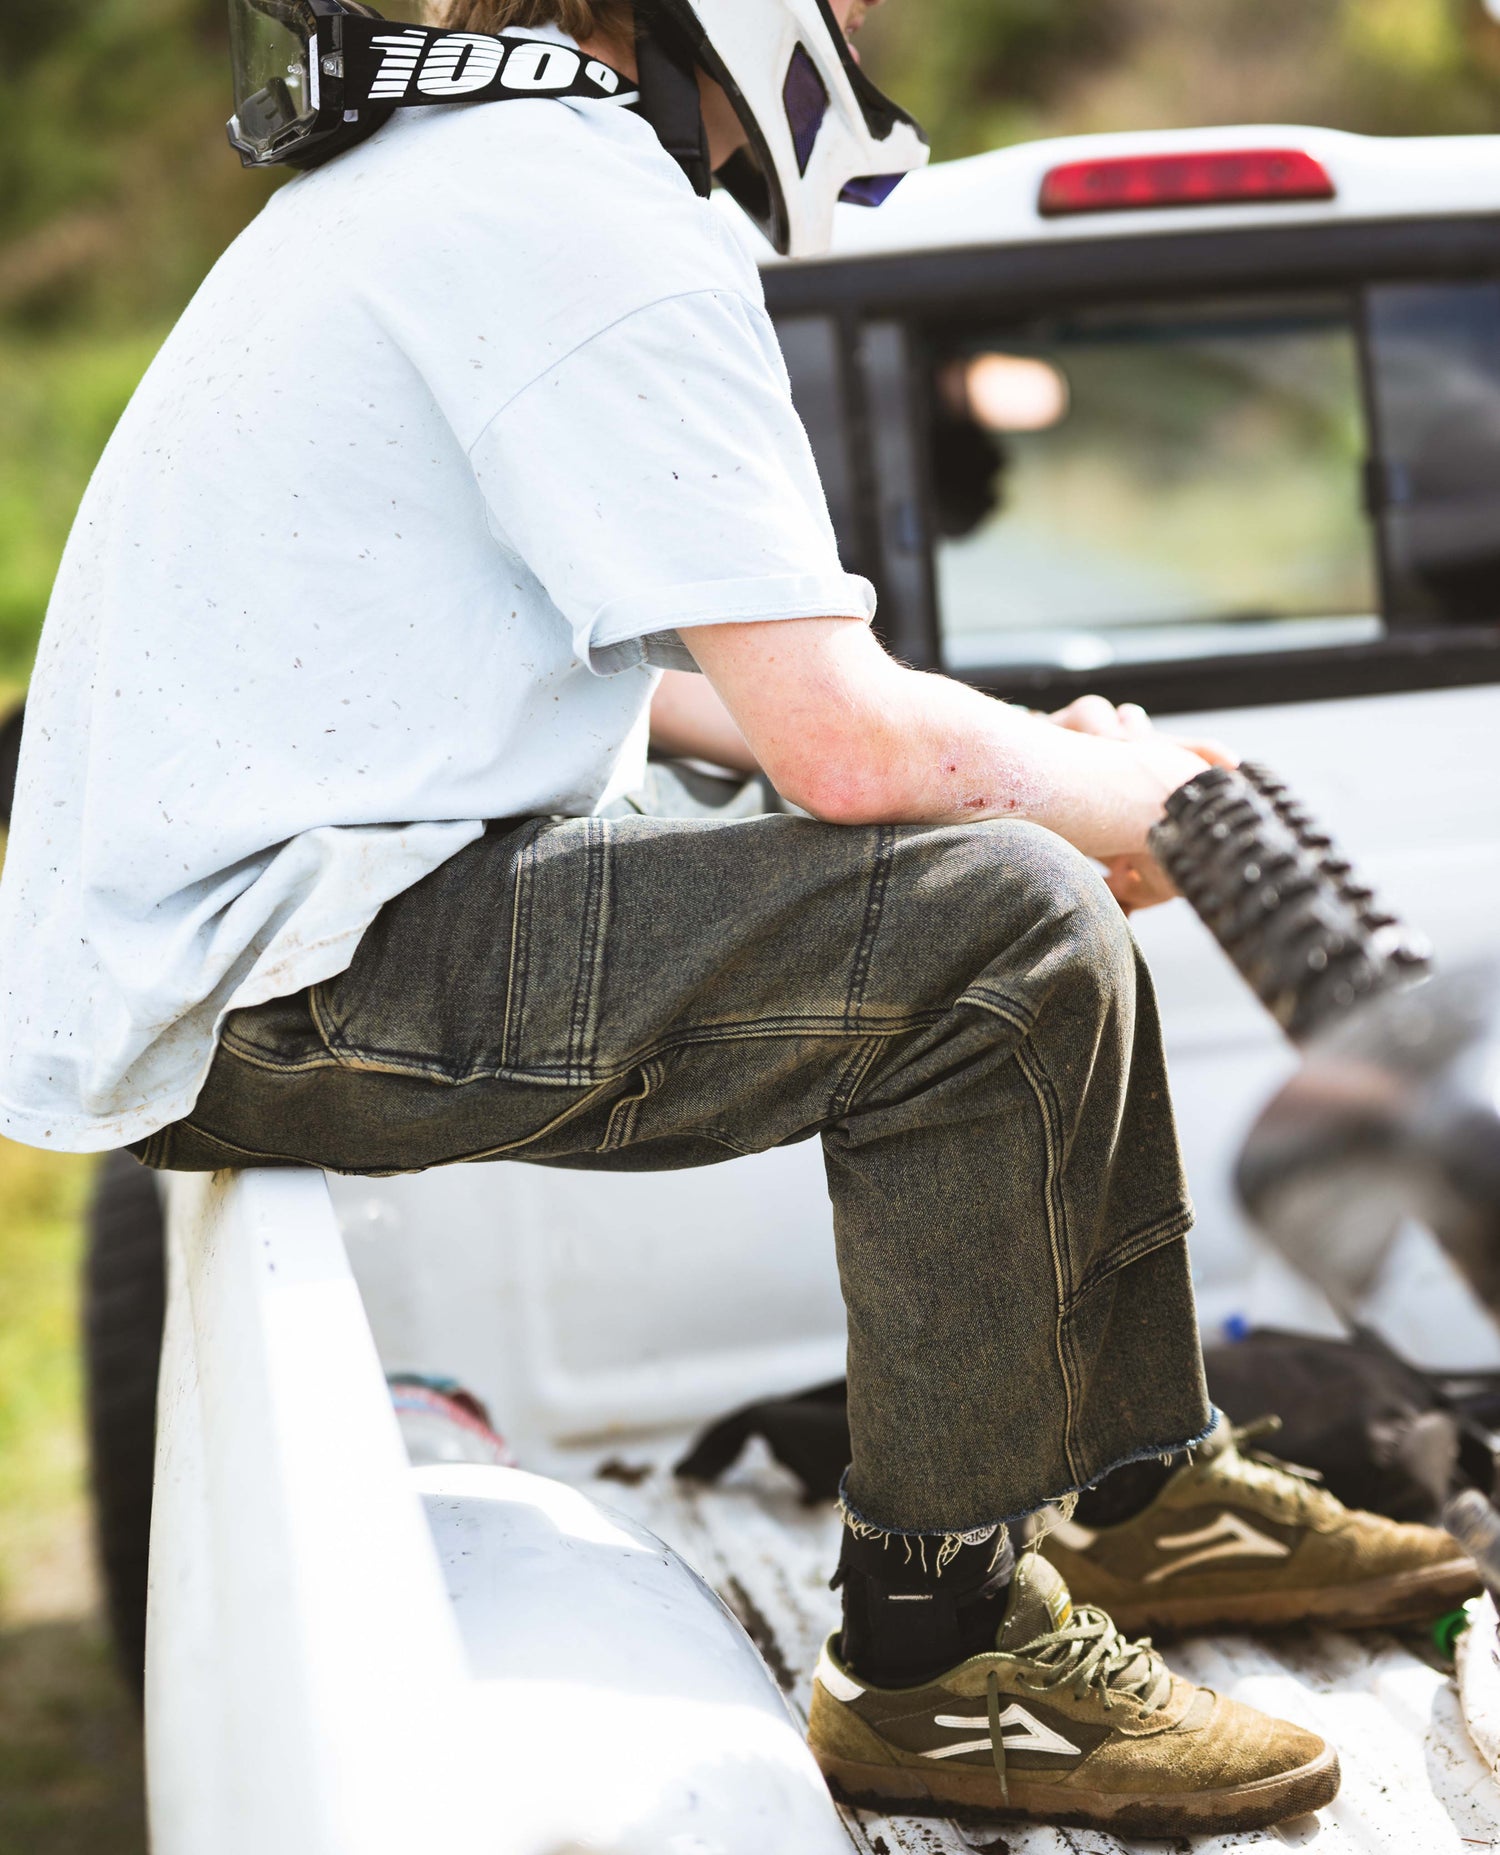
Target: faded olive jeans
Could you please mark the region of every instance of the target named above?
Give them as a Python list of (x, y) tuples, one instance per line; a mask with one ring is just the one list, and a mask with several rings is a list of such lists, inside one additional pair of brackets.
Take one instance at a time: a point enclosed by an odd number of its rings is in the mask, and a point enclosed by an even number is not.
[(181, 1169), (296, 1162), (352, 1173), (391, 1173), (486, 1157), (629, 1172), (705, 1165), (815, 1136), (822, 1140), (847, 1315), (852, 1462), (845, 1497), (853, 1515), (889, 1531), (953, 1534), (1025, 1514), (1131, 1460), (1183, 1445), (1209, 1426), (1185, 1241), (1191, 1215), (1179, 1166), (1153, 987), (1124, 918), (1093, 866), (1054, 834), (1028, 823), (844, 827), (755, 810), (753, 788), (724, 808), (669, 772), (653, 769), (653, 812), (502, 823), (381, 911), (344, 975), (232, 1017), (193, 1114), (136, 1149), (147, 1164)]

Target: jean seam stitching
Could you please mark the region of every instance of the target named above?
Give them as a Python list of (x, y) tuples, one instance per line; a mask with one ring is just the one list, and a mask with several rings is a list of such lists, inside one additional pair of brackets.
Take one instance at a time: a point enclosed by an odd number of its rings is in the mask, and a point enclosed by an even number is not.
[(568, 1080), (582, 1085), (590, 1072), (597, 1038), (600, 951), (607, 928), (608, 828), (604, 820), (590, 818), (584, 823), (584, 890), (581, 913), (578, 965), (569, 1017), (567, 1065)]
[(642, 1107), (648, 1098), (658, 1090), (665, 1078), (665, 1067), (659, 1059), (654, 1058), (640, 1065), (641, 1085), (636, 1092), (617, 1103), (611, 1113), (599, 1151), (610, 1152), (621, 1150), (633, 1139), (638, 1118)]
[(827, 1119), (831, 1124), (840, 1121), (850, 1113), (859, 1091), (873, 1068), (884, 1039), (870, 1035), (859, 1042), (829, 1102)]
[(658, 1094), (665, 1082), (667, 1073), (665, 1062), (659, 1057), (653, 1057), (645, 1067), (645, 1085), (633, 1104), (629, 1117), (626, 1138), (631, 1141), (635, 1138), (640, 1117), (644, 1107), (651, 1097)]
[(340, 1058), (330, 1049), (326, 1054), (291, 1060), (274, 1057), (247, 1045), (225, 1033), (220, 1038), (220, 1049), (236, 1061), (269, 1073), (282, 1074), (304, 1073), (319, 1069), (341, 1068)]
[(342, 1065), (349, 1048), (328, 1006), (327, 982), (320, 982), (308, 988), (308, 1003), (309, 1015), (316, 1032), (323, 1042), (335, 1064)]
[(1077, 1295), (1077, 1282), (1074, 1275), (1067, 1206), (1062, 1175), (1068, 1159), (1068, 1144), (1063, 1132), (1063, 1113), (1056, 1089), (1033, 1037), (1028, 1037), (1025, 1047), (1049, 1106), (1057, 1153), (1053, 1182), (1057, 1211), (1062, 1270), (1067, 1284), (1067, 1298), (1058, 1308), (1058, 1322), (1069, 1373), (1071, 1395), (1068, 1408), (1065, 1450), (1070, 1465), (1074, 1464), (1075, 1429), (1082, 1390), (1083, 1373), (1077, 1354), (1073, 1329), (1067, 1318), (1067, 1307)]
[(1203, 1443), (1212, 1435), (1220, 1420), (1218, 1412), (1214, 1410), (1208, 1425), (1193, 1435), (1178, 1440), (1144, 1446), (1110, 1463), (1095, 1473), (1090, 1481), (1061, 1491), (1050, 1497), (1046, 1506), (1089, 1488), (1096, 1487), (1119, 1469), (1140, 1462), (1176, 1454), (1185, 1449), (1193, 1449)]
[(536, 850), (542, 832), (539, 828), (522, 847), (517, 858), (510, 955), (507, 977), (506, 1011), (501, 1042), (502, 1065), (512, 1061), (521, 1037), (527, 994), (529, 987), (531, 918)]
[(995, 1015), (1028, 1035), (1035, 1029), (1036, 1012), (1024, 1004), (993, 988), (971, 985), (955, 1001), (955, 1005), (970, 1005)]
[(1129, 1248), (1112, 1252), (1108, 1265), (1088, 1276), (1072, 1290), (1064, 1316), (1069, 1316), (1100, 1287), (1112, 1280), (1115, 1275), (1179, 1240), (1192, 1225), (1193, 1214), (1190, 1206), (1178, 1206), (1173, 1212), (1125, 1238)]
[(1059, 1131), (1054, 1122), (1052, 1092), (1034, 1045), (1027, 1041), (1016, 1049), (1016, 1063), (1037, 1103), (1043, 1128), (1046, 1165), (1043, 1194), (1049, 1243), (1053, 1262), (1056, 1303), (1054, 1345), (1064, 1389), (1063, 1452), (1071, 1474), (1077, 1475), (1074, 1442), (1076, 1394), (1070, 1336), (1065, 1325), (1066, 1312), (1074, 1290), (1066, 1258), (1066, 1209), (1061, 1192)]
[(844, 1015), (846, 1028), (854, 1028), (861, 1009), (872, 963), (874, 946), (881, 920), (894, 852), (895, 834), (893, 826), (880, 826), (877, 831), (860, 935), (852, 961)]
[[(841, 1016), (830, 1015), (800, 1019), (752, 1020), (726, 1026), (688, 1026), (666, 1043), (645, 1047), (605, 1066), (597, 1061), (580, 1077), (566, 1064), (504, 1064), (470, 1068), (459, 1074), (443, 1067), (441, 1058), (330, 1038), (321, 1021), (318, 1030), (328, 1040), (336, 1067), (430, 1081), (436, 1084), (461, 1087), (476, 1083), (513, 1081), (551, 1087), (591, 1087), (616, 1080), (654, 1058), (699, 1045), (816, 1037), (822, 1040), (840, 1040), (851, 1035)], [(940, 1021), (944, 1013), (934, 1012), (876, 1027), (863, 1026), (863, 1037), (881, 1043)]]
[[(727, 1025), (698, 1025), (685, 1027), (667, 1042), (638, 1050), (582, 1079), (584, 1086), (598, 1080), (615, 1079), (657, 1055), (701, 1045), (807, 1037), (839, 1039), (853, 1034), (841, 1016), (828, 1015), (753, 1019)], [(572, 1079), (564, 1064), (536, 1064), (527, 1066), (509, 1065), (503, 1071), (491, 1069), (470, 1071), (458, 1081), (515, 1078), (564, 1085)], [(885, 1041), (940, 1022), (945, 1013), (933, 1012), (878, 1027), (861, 1026), (863, 1037)]]
[[(480, 1162), (519, 1152), (543, 1139), (569, 1120), (584, 1112), (607, 1085), (602, 1083), (592, 1087), (578, 1100), (571, 1103), (542, 1127), (517, 1140), (453, 1155), (441, 1162), (445, 1165)], [(224, 1146), (253, 1158), (270, 1159), (300, 1165), (310, 1164), (285, 1154), (265, 1153), (238, 1147), (208, 1129), (190, 1121), (179, 1123)], [(413, 1165), (360, 1169), (352, 1176), (395, 1176), (430, 1170), (431, 1161)], [(326, 1166), (320, 1169), (337, 1173), (341, 1168)]]
[(606, 1080), (590, 1086), (579, 1100), (573, 1102), (539, 1129), (517, 1140), (456, 1155), (442, 1163), (447, 1164), (474, 1163), (519, 1152), (541, 1140), (571, 1119), (581, 1114), (589, 1107), (608, 1085)]

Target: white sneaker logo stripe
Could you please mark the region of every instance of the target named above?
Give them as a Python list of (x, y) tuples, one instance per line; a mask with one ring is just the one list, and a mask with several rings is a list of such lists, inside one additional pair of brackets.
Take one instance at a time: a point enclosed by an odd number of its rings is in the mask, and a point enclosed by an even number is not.
[(1159, 1582), (1195, 1566), (1231, 1557), (1279, 1559), (1289, 1556), (1290, 1548), (1258, 1531), (1238, 1516), (1226, 1511), (1207, 1526), (1191, 1533), (1158, 1536), (1156, 1546), (1171, 1551), (1186, 1549), (1186, 1556), (1156, 1568), (1145, 1575), (1143, 1582), (1149, 1584)]
[(1098, 1531), (1060, 1517), (1051, 1521), (1045, 1530), (1046, 1536), (1054, 1538), (1067, 1549), (1079, 1552), (1087, 1551), (1098, 1539)]
[[(1019, 1705), (1012, 1703), (1000, 1714), (1001, 1738), (1007, 1751), (1024, 1751), (1079, 1756), (1081, 1749), (1041, 1722)], [(967, 1740), (925, 1752), (922, 1756), (934, 1759), (948, 1758), (975, 1751), (991, 1750), (987, 1716), (965, 1716), (937, 1715), (934, 1722), (939, 1727), (968, 1730), (983, 1728), (987, 1730), (983, 1738)], [(1015, 1735), (1006, 1729), (1013, 1726), (1019, 1729)]]

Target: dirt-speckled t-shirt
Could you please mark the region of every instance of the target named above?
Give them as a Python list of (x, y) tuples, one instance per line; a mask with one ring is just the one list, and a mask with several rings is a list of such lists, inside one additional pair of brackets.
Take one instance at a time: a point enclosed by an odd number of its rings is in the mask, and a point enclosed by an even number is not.
[(31, 693), (13, 827), (0, 897), (0, 1131), (38, 1145), (92, 1151), (139, 1139), (192, 1109), (226, 1011), (290, 993), (344, 970), (378, 908), (472, 841), (491, 817), (592, 811), (640, 778), (656, 667), (684, 661), (676, 632), (699, 623), (872, 613), (870, 586), (844, 573), (752, 262), (637, 117), (609, 104), (530, 101), (408, 113), (360, 148), (283, 188), (219, 263), (156, 359), (114, 435), (81, 507), (51, 603)]

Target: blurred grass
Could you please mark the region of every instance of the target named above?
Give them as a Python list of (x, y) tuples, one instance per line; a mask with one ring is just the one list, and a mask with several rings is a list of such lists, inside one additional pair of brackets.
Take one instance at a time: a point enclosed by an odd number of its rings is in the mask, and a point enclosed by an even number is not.
[(0, 332), (0, 683), (21, 681), (27, 676), (57, 563), (84, 489), (112, 429), (163, 336), (162, 328), (131, 332), (69, 332), (50, 336), (31, 331)]
[[(99, 1619), (87, 1504), (81, 1368), (77, 1343), (83, 1208), (95, 1162), (91, 1157), (44, 1153), (0, 1139), (0, 1855), (145, 1855), (140, 1732), (134, 1707), (115, 1670)], [(0, 678), (0, 710), (17, 692)]]
[(83, 1207), (94, 1163), (89, 1157), (48, 1154), (0, 1140), (0, 1568), (0, 1855), (145, 1855), (140, 1731), (135, 1708), (118, 1676), (98, 1617), (87, 1505), (77, 1304)]
[(0, 1632), (0, 1855), (146, 1855), (139, 1724), (133, 1706), (126, 1698), (97, 1626), (88, 1620), (56, 1620)]
[(57, 1525), (79, 1509), (83, 1487), (80, 1369), (76, 1344), (80, 1216), (93, 1163), (87, 1158), (46, 1153), (0, 1141), (0, 1305), (6, 1312), (0, 1328), (0, 1619), (45, 1609)]

